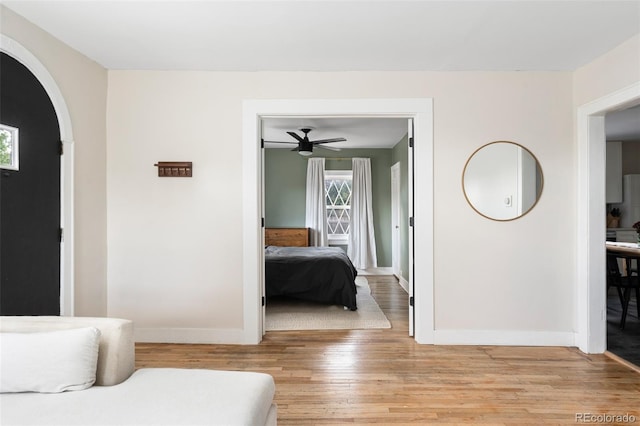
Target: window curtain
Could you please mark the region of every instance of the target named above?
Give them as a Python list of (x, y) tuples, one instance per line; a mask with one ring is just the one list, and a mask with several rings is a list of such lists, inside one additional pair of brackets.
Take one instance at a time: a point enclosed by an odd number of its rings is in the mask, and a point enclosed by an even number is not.
[(325, 158), (310, 158), (308, 161), (306, 187), (306, 211), (305, 226), (310, 229), (310, 246), (328, 246), (326, 207), (324, 174), (325, 162)]
[(369, 158), (353, 158), (352, 168), (353, 176), (352, 181), (351, 216), (349, 236), (349, 241), (347, 253), (356, 268), (361, 269), (373, 268), (377, 267), (377, 261), (372, 204), (371, 167), (371, 162)]

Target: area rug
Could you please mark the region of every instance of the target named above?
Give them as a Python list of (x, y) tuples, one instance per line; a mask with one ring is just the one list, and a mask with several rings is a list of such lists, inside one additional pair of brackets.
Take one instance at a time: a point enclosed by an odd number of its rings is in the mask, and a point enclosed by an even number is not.
[(344, 329), (365, 329), (392, 328), (390, 323), (374, 299), (371, 295), (370, 289), (366, 278), (360, 276), (355, 279), (357, 290), (357, 303), (358, 309), (354, 311), (346, 310), (341, 306), (333, 305), (329, 306), (316, 303), (286, 299), (280, 299), (268, 300), (266, 308), (266, 322), (265, 327), (266, 331), (299, 330)]

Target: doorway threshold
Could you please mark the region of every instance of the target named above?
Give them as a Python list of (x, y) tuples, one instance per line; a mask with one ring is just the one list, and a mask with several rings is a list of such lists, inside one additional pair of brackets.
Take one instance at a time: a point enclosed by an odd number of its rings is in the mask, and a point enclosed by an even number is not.
[(604, 351), (604, 355), (621, 364), (633, 370), (638, 373), (640, 373), (640, 367), (628, 361), (613, 353), (609, 351)]

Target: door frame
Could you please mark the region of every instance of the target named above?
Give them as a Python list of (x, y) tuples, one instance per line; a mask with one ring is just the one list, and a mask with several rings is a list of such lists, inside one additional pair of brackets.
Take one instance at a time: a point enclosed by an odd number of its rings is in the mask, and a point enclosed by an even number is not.
[(415, 164), (421, 164), (414, 171), (414, 185), (419, 194), (414, 205), (414, 232), (421, 236), (414, 241), (414, 274), (415, 296), (414, 300), (415, 316), (415, 340), (422, 344), (434, 343), (433, 218), (433, 100), (429, 98), (408, 98), (404, 99), (319, 99), (244, 100), (243, 105), (243, 198), (242, 218), (243, 260), (243, 318), (244, 326), (243, 343), (256, 344), (260, 342), (264, 331), (262, 299), (263, 293), (262, 274), (264, 259), (262, 216), (263, 194), (261, 132), (261, 123), (263, 118), (302, 116), (311, 117), (388, 117), (413, 119), (415, 140), (414, 155)]
[(576, 260), (576, 301), (576, 323), (575, 342), (579, 349), (586, 353), (603, 353), (606, 349), (606, 277), (605, 264), (606, 216), (605, 176), (606, 162), (605, 117), (606, 113), (632, 106), (640, 102), (640, 81), (625, 88), (583, 105), (577, 109), (577, 183)]
[(74, 316), (74, 256), (73, 187), (74, 168), (73, 163), (73, 134), (70, 114), (63, 96), (56, 82), (44, 65), (29, 51), (19, 43), (6, 35), (0, 33), (0, 51), (7, 54), (21, 63), (33, 74), (42, 85), (51, 101), (58, 119), (60, 134), (64, 155), (61, 156), (60, 173), (60, 195), (61, 221), (60, 226), (63, 230), (63, 240), (60, 244), (60, 316)]

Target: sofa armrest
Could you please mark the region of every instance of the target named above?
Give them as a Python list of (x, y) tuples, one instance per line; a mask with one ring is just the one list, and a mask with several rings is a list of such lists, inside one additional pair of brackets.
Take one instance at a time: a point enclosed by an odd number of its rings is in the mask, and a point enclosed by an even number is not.
[(87, 327), (96, 327), (101, 333), (95, 385), (108, 386), (119, 384), (130, 377), (135, 368), (135, 351), (133, 335), (133, 323), (129, 320), (110, 318), (75, 317), (39, 316), (1, 316), (0, 321), (0, 332), (42, 332)]

